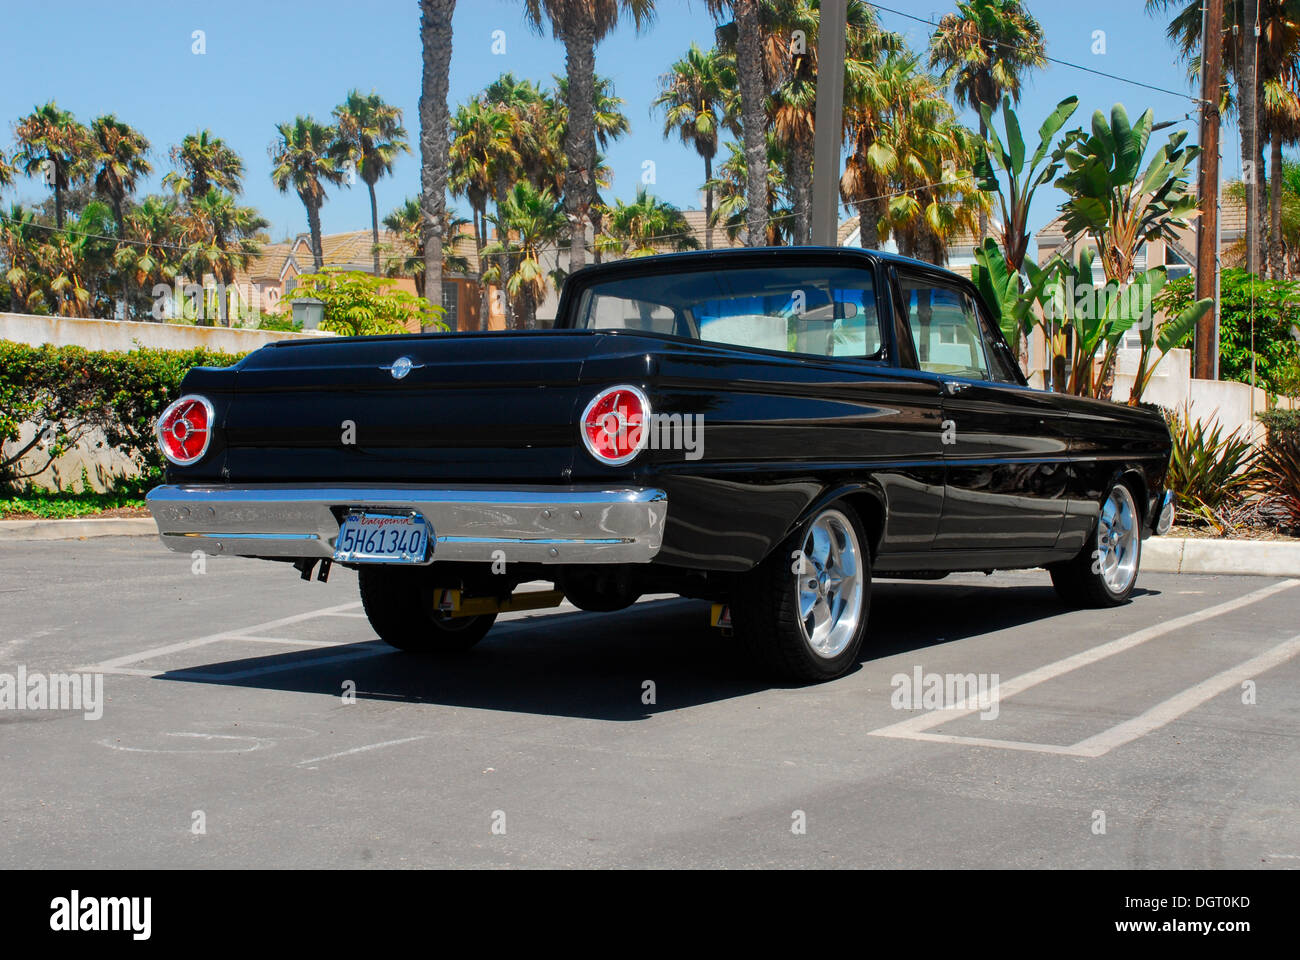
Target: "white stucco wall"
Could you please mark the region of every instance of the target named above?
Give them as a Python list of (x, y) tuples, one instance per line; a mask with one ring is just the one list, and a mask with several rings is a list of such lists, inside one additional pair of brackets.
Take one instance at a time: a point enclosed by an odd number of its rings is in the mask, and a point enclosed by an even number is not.
[(129, 351), (142, 346), (155, 349), (186, 350), (201, 347), (224, 353), (246, 353), (278, 340), (331, 335), (323, 332), (296, 333), (220, 327), (203, 327), (180, 324), (71, 318), (7, 313), (0, 313), (0, 339), (36, 346), (48, 343), (57, 346), (73, 345), (95, 350), (112, 351)]

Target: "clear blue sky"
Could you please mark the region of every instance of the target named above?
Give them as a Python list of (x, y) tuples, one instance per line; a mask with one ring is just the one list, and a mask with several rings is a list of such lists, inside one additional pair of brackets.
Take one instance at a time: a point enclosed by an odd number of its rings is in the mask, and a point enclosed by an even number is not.
[[(225, 0), (221, 2), (65, 0), (57, 4), (6, 3), (4, 32), (0, 37), (0, 145), (12, 148), (12, 122), (51, 97), (84, 122), (109, 111), (140, 129), (152, 141), (156, 173), (144, 190), (154, 190), (169, 167), (167, 149), (187, 133), (207, 126), (242, 153), (247, 167), (245, 199), (271, 221), (274, 238), (307, 230), (304, 210), (295, 195), (279, 195), (269, 180), (268, 150), (276, 123), (305, 112), (325, 120), (351, 87), (376, 91), (403, 109), (413, 145), (419, 136), (417, 107), (421, 69), (417, 3), (412, 0), (257, 0)], [(711, 45), (714, 27), (701, 0), (660, 0), (658, 21), (643, 36), (623, 27), (597, 49), (597, 72), (610, 76), (631, 120), (632, 132), (609, 151), (614, 198), (632, 197), (646, 159), (657, 165), (655, 192), (681, 207), (697, 206), (703, 164), (690, 149), (661, 137), (662, 119), (649, 110), (661, 74), (692, 42)], [(1172, 90), (1189, 91), (1186, 71), (1164, 38), (1165, 19), (1147, 17), (1139, 0), (1029, 0), (1028, 7), (1044, 26), (1049, 55)], [(457, 4), (450, 98), (454, 107), (504, 71), (546, 82), (563, 70), (563, 45), (528, 30), (518, 0), (462, 0)], [(1020, 110), (1029, 137), (1052, 104), (1073, 93), (1082, 99), (1075, 121), (1086, 124), (1092, 111), (1122, 100), (1134, 115), (1151, 106), (1159, 120), (1179, 119), (1193, 107), (1191, 101), (1055, 65), (1032, 76)], [(321, 215), (326, 233), (368, 227), (369, 209), (364, 185), (334, 191)], [(393, 176), (378, 185), (380, 217), (419, 189), (418, 161), (414, 155), (400, 157)], [(944, 0), (893, 0), (884, 5), (932, 20), (951, 9)], [(884, 13), (883, 24), (908, 35), (914, 47), (923, 47), (930, 28)], [(3, 195), (3, 202), (44, 197), (43, 184), (21, 180)], [(1059, 197), (1045, 189), (1030, 222), (1035, 229), (1051, 218)], [(1236, 177), (1239, 166), (1230, 129), (1225, 131), (1224, 177)], [(492, 34), (505, 31), (506, 55), (492, 55)], [(192, 53), (194, 30), (205, 31), (206, 54)], [(1106, 55), (1092, 53), (1096, 30), (1105, 31)]]

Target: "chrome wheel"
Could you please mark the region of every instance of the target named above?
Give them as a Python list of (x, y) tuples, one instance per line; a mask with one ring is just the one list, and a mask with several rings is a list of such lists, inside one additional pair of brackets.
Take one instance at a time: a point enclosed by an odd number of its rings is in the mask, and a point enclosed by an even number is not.
[(1131, 586), (1137, 574), (1140, 543), (1140, 533), (1135, 503), (1129, 489), (1121, 484), (1114, 487), (1102, 508), (1099, 519), (1097, 535), (1096, 572), (1101, 576), (1108, 590), (1115, 594), (1122, 594)]
[(801, 629), (808, 646), (819, 657), (830, 660), (843, 652), (857, 633), (863, 605), (862, 551), (853, 524), (839, 510), (826, 510), (814, 520), (805, 538), (796, 573), (796, 586)]

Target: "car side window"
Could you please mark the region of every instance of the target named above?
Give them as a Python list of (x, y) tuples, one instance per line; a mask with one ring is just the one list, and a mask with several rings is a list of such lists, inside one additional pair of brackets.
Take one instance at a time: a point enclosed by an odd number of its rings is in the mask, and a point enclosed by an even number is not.
[(970, 295), (963, 290), (924, 278), (900, 276), (898, 281), (921, 371), (985, 380), (989, 379), (989, 366), (977, 307)]

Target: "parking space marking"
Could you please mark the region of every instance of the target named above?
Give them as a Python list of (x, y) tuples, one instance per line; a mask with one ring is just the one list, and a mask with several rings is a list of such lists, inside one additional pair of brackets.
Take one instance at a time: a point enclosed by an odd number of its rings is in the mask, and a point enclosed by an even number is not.
[[(167, 671), (142, 669), (130, 665), (172, 653), (179, 653), (227, 640), (258, 640), (266, 638), (259, 636), (261, 632), (291, 624), (342, 613), (360, 606), (361, 602), (357, 600), (347, 604), (340, 604), (276, 619), (223, 631), (158, 647), (153, 647), (138, 653), (130, 653), (81, 668), (89, 673), (104, 674), (119, 674), (123, 676), (158, 676)], [(315, 645), (315, 641), (293, 640), (283, 640), (283, 643), (293, 643), (305, 645)], [(337, 647), (342, 644), (321, 643), (322, 647)]]
[(1172, 697), (1138, 716), (1074, 745), (1075, 749), (1088, 756), (1098, 756), (1160, 728), (1216, 696), (1295, 657), (1300, 651), (1300, 634), (1249, 660), (1222, 672)]
[(361, 746), (315, 758), (300, 761), (294, 766), (305, 766), (360, 753), (402, 744), (424, 739), (424, 735), (421, 735)]
[[(979, 711), (979, 703), (969, 698), (949, 708), (927, 712), (869, 732), (870, 736), (999, 748), (1094, 758), (1163, 726), (1230, 686), (1294, 657), (1300, 650), (1300, 637), (1295, 637), (1246, 662), (1206, 680), (1129, 721), (1073, 745), (1045, 744), (931, 733), (926, 731)], [(1300, 580), (1285, 580), (1226, 602), (1152, 626), (1028, 672), (999, 684), (998, 696), (1001, 701), (1047, 681), (1131, 649), (1154, 638), (1257, 603), (1300, 584)]]
[(318, 648), (339, 646), (339, 641), (324, 641), (290, 638), (243, 635), (233, 638), (239, 641), (248, 641), (275, 644)]

